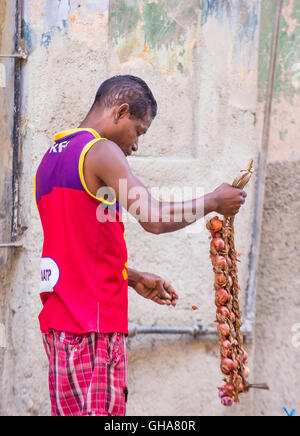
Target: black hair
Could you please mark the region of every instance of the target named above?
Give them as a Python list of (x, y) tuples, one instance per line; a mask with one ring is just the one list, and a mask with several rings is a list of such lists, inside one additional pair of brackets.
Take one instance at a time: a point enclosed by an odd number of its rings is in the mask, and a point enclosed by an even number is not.
[(126, 103), (130, 106), (130, 115), (135, 118), (144, 119), (150, 111), (153, 120), (157, 114), (157, 103), (148, 85), (140, 78), (130, 75), (119, 75), (111, 78), (102, 83), (97, 92), (92, 109), (97, 105), (102, 105), (105, 107), (113, 107), (114, 105)]

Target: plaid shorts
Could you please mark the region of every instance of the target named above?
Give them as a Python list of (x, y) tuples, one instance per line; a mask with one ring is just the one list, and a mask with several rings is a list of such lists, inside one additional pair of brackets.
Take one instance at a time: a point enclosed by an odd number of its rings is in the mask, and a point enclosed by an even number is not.
[(70, 333), (53, 331), (43, 335), (43, 341), (49, 361), (49, 382), (52, 416), (124, 416), (126, 412), (126, 405), (128, 392), (127, 385), (127, 361), (126, 338), (124, 334), (118, 333), (101, 334), (97, 333), (91, 333), (79, 336)]

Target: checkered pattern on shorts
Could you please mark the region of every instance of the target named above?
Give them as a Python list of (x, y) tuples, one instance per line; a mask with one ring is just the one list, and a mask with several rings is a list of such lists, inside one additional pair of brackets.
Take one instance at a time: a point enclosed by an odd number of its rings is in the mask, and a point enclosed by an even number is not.
[(52, 412), (52, 416), (124, 416), (126, 412), (126, 405), (128, 392), (127, 387), (127, 361), (126, 338), (124, 334), (118, 333), (103, 334), (99, 333), (91, 333), (80, 335), (52, 330), (48, 333), (43, 335), (43, 341), (49, 361), (49, 386)]

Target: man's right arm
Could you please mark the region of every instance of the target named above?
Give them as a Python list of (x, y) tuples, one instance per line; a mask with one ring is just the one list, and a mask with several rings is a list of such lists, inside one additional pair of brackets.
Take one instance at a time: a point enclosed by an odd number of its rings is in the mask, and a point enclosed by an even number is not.
[(87, 154), (85, 161), (85, 171), (92, 173), (103, 183), (108, 187), (113, 189), (117, 199), (123, 207), (127, 209), (130, 214), (134, 216), (143, 228), (148, 232), (155, 234), (173, 232), (183, 228), (195, 222), (204, 216), (214, 211), (223, 215), (230, 216), (235, 215), (245, 201), (246, 192), (233, 188), (227, 184), (223, 184), (213, 192), (206, 195), (204, 197), (184, 202), (161, 202), (152, 197), (149, 191), (146, 187), (132, 172), (125, 156), (119, 147), (114, 142), (103, 140), (95, 144)]

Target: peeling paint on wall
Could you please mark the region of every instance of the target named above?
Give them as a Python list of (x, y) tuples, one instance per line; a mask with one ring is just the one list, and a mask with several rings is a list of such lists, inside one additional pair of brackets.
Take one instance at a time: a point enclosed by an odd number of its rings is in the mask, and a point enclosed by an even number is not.
[(191, 72), (190, 63), (193, 56), (192, 52), (196, 42), (200, 8), (198, 0), (193, 0), (189, 2), (174, 0), (151, 1), (147, 0), (140, 1), (134, 0), (127, 1), (123, 0), (111, 0), (109, 21), (110, 37), (113, 43), (113, 49), (119, 62), (123, 63), (129, 60), (132, 56), (138, 57), (157, 66), (161, 71), (168, 72), (186, 73)]
[[(24, 24), (25, 36), (29, 48), (34, 49), (38, 43), (48, 49), (52, 39), (56, 32), (64, 31), (68, 35), (72, 30), (72, 28), (78, 24), (82, 23), (86, 25), (87, 30), (96, 23), (99, 24), (96, 19), (99, 14), (108, 13), (109, 7), (109, 0), (98, 0), (97, 2), (90, 0), (29, 0), (25, 7), (25, 20)], [(41, 34), (39, 41), (38, 41), (35, 34)]]
[[(285, 0), (283, 10), (278, 55), (279, 53), (278, 64), (276, 74), (274, 98), (279, 102), (283, 97), (292, 103), (296, 95), (300, 93), (300, 88), (294, 86), (295, 82), (295, 72), (297, 75), (297, 64), (300, 63), (300, 0)], [(269, 59), (269, 55), (271, 47), (272, 29), (275, 10), (275, 3), (270, 0), (266, 0), (262, 6), (262, 21), (260, 43), (259, 81), (259, 102), (264, 100), (267, 87)]]
[[(273, 105), (270, 138), (270, 160), (275, 161), (286, 159), (295, 159), (300, 157), (300, 131), (299, 124), (295, 121), (299, 119), (300, 94), (300, 0), (285, 0), (283, 5), (280, 34), (277, 66), (275, 80)], [(259, 133), (261, 137), (264, 108), (264, 104), (266, 97), (269, 66), (269, 56), (271, 48), (273, 24), (275, 13), (275, 2), (267, 0), (262, 3), (260, 39), (259, 60), (258, 100), (259, 104)]]

